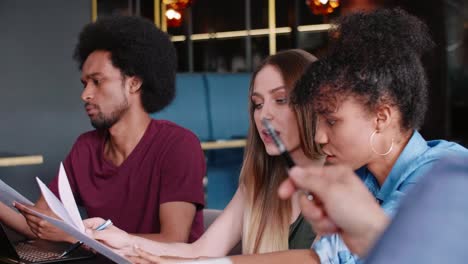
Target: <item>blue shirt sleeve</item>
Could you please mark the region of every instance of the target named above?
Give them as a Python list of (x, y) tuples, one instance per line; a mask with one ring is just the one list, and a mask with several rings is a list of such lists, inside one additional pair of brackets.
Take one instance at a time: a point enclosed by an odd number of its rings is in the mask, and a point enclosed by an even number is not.
[[(356, 170), (356, 174), (361, 178), (372, 194), (378, 198), (381, 206), (387, 215), (393, 217), (406, 193), (418, 182), (423, 175), (430, 174), (433, 162), (453, 152), (460, 153), (466, 153), (466, 149), (455, 144), (441, 141), (426, 142), (416, 130), (410, 141), (407, 145), (394, 166), (386, 181), (385, 186), (379, 186), (374, 176), (364, 167)], [(365, 262), (350, 251), (338, 234), (333, 235), (323, 236), (312, 245), (312, 249), (314, 249), (319, 257), (321, 263), (328, 264), (357, 264)]]
[(339, 235), (335, 234), (331, 235), (325, 236), (322, 237), (311, 246), (316, 252), (322, 264), (359, 264), (364, 262), (356, 255), (351, 253)]
[[(359, 264), (365, 261), (349, 250), (339, 235), (334, 234), (333, 235), (323, 236), (311, 246), (316, 252), (322, 264)], [(391, 218), (394, 215), (407, 189), (406, 187), (404, 191), (399, 190), (395, 190), (381, 205), (387, 215), (388, 214)]]

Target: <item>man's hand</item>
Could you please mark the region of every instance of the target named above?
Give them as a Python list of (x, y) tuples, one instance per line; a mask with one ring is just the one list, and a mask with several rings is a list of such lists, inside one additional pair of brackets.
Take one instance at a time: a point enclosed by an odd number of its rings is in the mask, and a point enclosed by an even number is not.
[(290, 177), (282, 183), (278, 191), (280, 197), (287, 200), (296, 190), (304, 190), (312, 192), (314, 196), (314, 201), (307, 200), (305, 196), (301, 197), (300, 204), (304, 217), (310, 222), (314, 229), (319, 234), (326, 234), (337, 233), (341, 235), (344, 241), (351, 251), (361, 256), (364, 256), (389, 223), (389, 220), (373, 196), (362, 182), (350, 168), (341, 166), (326, 166), (321, 168), (317, 167), (300, 168), (298, 167), (291, 169), (289, 173)]
[(65, 241), (71, 243), (77, 242), (75, 241), (77, 240), (60, 229), (54, 226), (43, 219), (31, 213), (31, 209), (38, 212), (43, 214), (49, 216), (59, 219), (50, 209), (37, 206), (29, 206), (18, 203), (13, 204), (25, 218), (28, 225), (33, 234), (38, 238), (53, 241)]

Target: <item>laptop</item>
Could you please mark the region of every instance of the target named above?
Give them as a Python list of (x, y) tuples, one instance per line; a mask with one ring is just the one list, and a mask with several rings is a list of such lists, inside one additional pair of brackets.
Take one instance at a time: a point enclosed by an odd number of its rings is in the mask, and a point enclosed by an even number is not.
[(90, 258), (94, 256), (92, 252), (82, 248), (78, 248), (66, 256), (61, 257), (59, 256), (72, 245), (68, 243), (51, 242), (43, 240), (26, 240), (18, 239), (20, 240), (13, 239), (14, 234), (10, 233), (0, 222), (0, 263), (15, 263), (28, 264), (32, 263), (36, 264), (47, 263), (54, 263), (75, 260)]

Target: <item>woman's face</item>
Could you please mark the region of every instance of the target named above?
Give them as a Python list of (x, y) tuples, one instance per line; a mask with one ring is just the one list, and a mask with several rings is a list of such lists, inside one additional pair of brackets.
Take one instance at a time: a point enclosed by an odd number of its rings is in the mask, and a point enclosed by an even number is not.
[(279, 151), (271, 137), (267, 132), (266, 128), (262, 124), (261, 120), (265, 118), (269, 120), (288, 150), (292, 152), (300, 148), (300, 141), (298, 127), (295, 115), (288, 103), (289, 98), (285, 83), (282, 76), (277, 68), (270, 65), (268, 65), (258, 72), (254, 81), (251, 99), (254, 106), (254, 119), (257, 130), (265, 146), (266, 152), (270, 155), (279, 155)]
[(357, 169), (367, 164), (370, 160), (372, 156), (372, 152), (370, 146), (370, 137), (375, 128), (375, 124), (369, 112), (353, 96), (349, 96), (342, 102), (336, 110), (326, 113), (318, 115), (317, 127), (314, 141), (322, 146), (322, 150), (326, 156), (326, 163), (333, 164), (345, 164), (352, 167), (353, 169)]

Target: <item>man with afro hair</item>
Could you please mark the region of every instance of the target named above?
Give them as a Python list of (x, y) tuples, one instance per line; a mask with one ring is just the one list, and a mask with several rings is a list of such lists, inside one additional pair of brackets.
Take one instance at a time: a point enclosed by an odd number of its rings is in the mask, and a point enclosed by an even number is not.
[[(206, 171), (204, 156), (198, 139), (192, 132), (168, 121), (151, 119), (149, 114), (164, 109), (171, 101), (175, 94), (176, 56), (175, 49), (167, 35), (158, 29), (149, 21), (136, 17), (109, 17), (86, 25), (80, 35), (74, 54), (80, 68), (83, 87), (81, 98), (94, 130), (83, 134), (78, 138), (63, 164), (77, 203), (85, 208), (89, 217), (99, 217), (112, 220), (113, 224), (128, 232), (156, 241), (193, 242), (203, 233), (202, 209), (204, 205), (204, 197), (202, 181)], [(23, 216), (10, 210), (2, 210), (1, 220), (18, 231), (31, 237), (59, 241), (73, 242), (74, 239), (40, 219), (28, 213), (24, 205), (16, 204)], [(35, 205), (36, 210), (52, 214), (42, 196)], [(52, 191), (58, 195), (58, 177), (49, 184)]]

